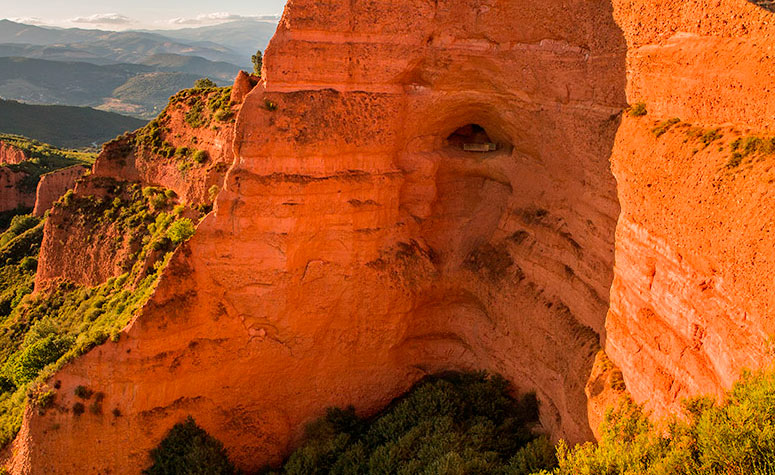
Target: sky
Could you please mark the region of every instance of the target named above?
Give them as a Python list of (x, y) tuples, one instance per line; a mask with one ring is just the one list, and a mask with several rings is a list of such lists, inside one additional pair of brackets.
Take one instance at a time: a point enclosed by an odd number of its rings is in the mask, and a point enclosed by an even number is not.
[(102, 0), (98, 1), (84, 0), (0, 0), (0, 17), (23, 23), (64, 27), (94, 28), (116, 30), (145, 28), (152, 29), (164, 29), (203, 26), (246, 17), (256, 17), (281, 14), (286, 0)]

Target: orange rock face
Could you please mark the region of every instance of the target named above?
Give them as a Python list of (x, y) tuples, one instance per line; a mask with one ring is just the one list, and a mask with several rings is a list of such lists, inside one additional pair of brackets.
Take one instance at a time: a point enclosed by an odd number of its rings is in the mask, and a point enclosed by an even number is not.
[[(423, 2), (290, 0), (264, 61), (264, 80), (254, 89), (246, 74), (237, 79), (232, 97), (245, 97), (233, 134), (233, 159), (213, 211), (172, 259), (153, 297), (116, 343), (108, 342), (65, 367), (51, 379), (60, 382), (54, 408), (40, 414), (29, 409), (15, 447), (15, 473), (134, 473), (149, 464), (148, 453), (172, 425), (189, 415), (224, 444), (239, 467), (249, 471), (281, 460), (297, 444), (304, 424), (331, 406), (353, 404), (363, 414), (372, 414), (427, 373), (445, 369), (486, 369), (506, 375), (518, 389), (537, 392), (544, 428), (573, 442), (590, 439), (605, 406), (613, 401), (611, 366), (618, 365), (633, 397), (661, 413), (676, 408), (679, 397), (728, 387), (741, 368), (763, 362), (775, 293), (769, 275), (774, 257), (766, 235), (772, 224), (772, 189), (767, 162), (750, 163), (734, 173), (725, 168), (734, 127), (728, 124), (709, 145), (690, 141), (683, 125), (658, 137), (650, 130), (673, 115), (706, 129), (722, 123), (748, 124), (759, 131), (771, 126), (773, 104), (767, 96), (772, 60), (767, 51), (772, 15), (741, 0), (596, 1), (511, 0)], [(202, 185), (191, 186), (134, 159), (133, 177), (159, 177), (182, 196), (201, 197)], [(102, 412), (73, 415), (74, 388), (80, 384), (104, 395)], [(126, 176), (127, 170), (102, 154), (94, 174)], [(646, 103), (650, 113), (643, 119), (618, 115), (628, 100)], [(612, 363), (598, 353), (602, 341)]]
[[(497, 2), (474, 6), (461, 0), (433, 5), (425, 2), (290, 2), (265, 59), (265, 82), (248, 94), (237, 121), (234, 162), (215, 208), (188, 244), (179, 250), (152, 299), (117, 343), (105, 344), (62, 370), (55, 411), (29, 417), (18, 453), (18, 466), (63, 472), (83, 470), (129, 474), (148, 464), (147, 452), (176, 421), (189, 414), (224, 443), (239, 467), (249, 470), (280, 461), (298, 440), (304, 424), (332, 405), (354, 404), (362, 413), (374, 413), (424, 375), (443, 369), (487, 369), (507, 375), (519, 390), (537, 391), (544, 426), (556, 436), (576, 441), (590, 439), (585, 387), (603, 330), (613, 266), (613, 235), (618, 208), (608, 159), (624, 101), (624, 42), (606, 2), (575, 1), (571, 5), (543, 1)], [(104, 393), (104, 415), (72, 415), (73, 389), (79, 383)], [(465, 143), (494, 143), (497, 149), (487, 153), (465, 152)], [(42, 436), (56, 423), (68, 437)]]
[(22, 150), (11, 145), (5, 142), (0, 140), (0, 164), (18, 164), (24, 161), (28, 158)]
[(7, 167), (0, 167), (0, 212), (12, 210), (19, 208), (32, 208), (35, 203), (35, 194), (25, 179), (29, 176), (25, 172), (12, 170)]
[(76, 165), (42, 175), (37, 185), (35, 205), (33, 211), (34, 215), (40, 217), (68, 190), (73, 188), (77, 180), (83, 176), (90, 168), (86, 166)]
[[(14, 171), (4, 167), (0, 167), (0, 212), (12, 210), (19, 208), (32, 208), (35, 202), (34, 194), (34, 190), (30, 190), (25, 178), (27, 177), (26, 173), (19, 171)], [(0, 140), (0, 165), (13, 164), (18, 164), (28, 159), (23, 151)]]
[[(626, 117), (618, 132), (612, 160), (622, 212), (617, 229), (615, 276), (611, 294), (611, 308), (606, 321), (606, 351), (623, 372), (627, 386), (636, 401), (643, 403), (658, 415), (678, 411), (682, 398), (700, 394), (719, 394), (737, 379), (742, 368), (756, 368), (768, 361), (775, 305), (775, 285), (770, 277), (775, 265), (775, 257), (769, 236), (774, 223), (772, 208), (775, 192), (771, 159), (747, 160), (737, 168), (727, 168), (731, 142), (742, 135), (765, 135), (775, 124), (775, 103), (770, 96), (775, 60), (770, 51), (771, 39), (775, 36), (774, 15), (745, 1), (667, 1), (657, 6), (644, 2), (616, 2), (616, 21), (623, 26), (628, 42), (628, 102), (646, 102), (650, 115), (640, 119)], [(660, 137), (651, 131), (660, 121), (676, 117), (708, 131), (716, 130), (720, 138), (707, 145), (686, 133), (691, 131), (679, 124)]]

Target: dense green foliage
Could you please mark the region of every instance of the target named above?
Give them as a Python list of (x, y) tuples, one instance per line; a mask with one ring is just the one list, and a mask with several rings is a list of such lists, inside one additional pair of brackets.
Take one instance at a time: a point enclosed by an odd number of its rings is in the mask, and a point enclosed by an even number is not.
[(158, 447), (152, 450), (150, 454), (154, 464), (143, 473), (150, 475), (192, 475), (196, 474), (209, 475), (225, 475), (235, 473), (235, 469), (229, 460), (221, 442), (210, 436), (196, 424), (192, 417), (188, 417), (186, 421), (175, 425), (162, 441)]
[(134, 130), (144, 125), (145, 121), (112, 113), (84, 107), (31, 105), (0, 99), (0, 132), (31, 137), (58, 147), (71, 148), (82, 148), (101, 144), (126, 131)]
[(352, 409), (330, 409), (324, 417), (308, 426), (305, 445), (296, 450), (279, 472), (291, 474), (364, 473), (446, 474), (481, 473), (526, 474), (555, 466), (554, 449), (547, 439), (533, 433), (532, 428), (537, 422), (537, 403), (534, 396), (528, 395), (516, 400), (511, 397), (508, 384), (503, 378), (482, 373), (466, 374), (453, 373), (427, 379), (418, 384), (404, 397), (396, 401), (378, 416), (370, 420), (359, 418)]
[(199, 79), (195, 81), (194, 86), (195, 89), (208, 89), (217, 87), (216, 83), (211, 80), (210, 78), (205, 77)]
[(607, 413), (602, 429), (602, 436), (598, 444), (588, 443), (570, 450), (562, 444), (558, 447), (559, 467), (555, 473), (561, 475), (625, 474), (748, 475), (775, 474), (775, 372), (746, 372), (721, 403), (715, 404), (711, 398), (696, 398), (686, 402), (684, 419), (671, 419), (661, 424), (651, 423), (640, 407), (625, 399), (617, 408)]
[(28, 175), (20, 184), (23, 191), (30, 193), (34, 192), (41, 175), (59, 169), (78, 164), (90, 164), (94, 162), (97, 154), (76, 151), (59, 149), (47, 144), (20, 136), (8, 134), (0, 134), (1, 141), (23, 151), (29, 159), (17, 164), (7, 164), (1, 165), (16, 171), (22, 171)]

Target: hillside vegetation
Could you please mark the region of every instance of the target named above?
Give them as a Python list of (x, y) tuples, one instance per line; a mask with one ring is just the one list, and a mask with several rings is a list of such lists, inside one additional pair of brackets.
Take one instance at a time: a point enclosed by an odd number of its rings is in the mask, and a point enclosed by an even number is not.
[[(25, 172), (26, 176), (19, 185), (24, 192), (34, 194), (41, 175), (63, 168), (75, 165), (91, 165), (96, 158), (96, 154), (92, 153), (74, 150), (63, 150), (41, 142), (16, 135), (0, 133), (0, 141), (23, 151), (29, 159), (17, 164), (4, 164), (0, 165), (15, 171)], [(0, 229), (4, 229), (4, 224), (0, 218)]]
[(98, 146), (127, 131), (135, 130), (143, 126), (147, 121), (84, 107), (29, 105), (0, 99), (0, 133), (20, 135), (33, 138), (62, 148), (80, 148)]
[[(44, 408), (51, 402), (52, 393), (42, 387), (43, 382), (63, 364), (111, 338), (117, 339), (120, 331), (149, 297), (173, 251), (193, 234), (195, 223), (202, 214), (174, 203), (174, 193), (162, 189), (117, 182), (105, 182), (104, 187), (113, 191), (112, 197), (78, 196), (69, 191), (55, 206), (65, 211), (71, 220), (76, 220), (95, 233), (119, 233), (121, 244), (135, 251), (125, 264), (126, 273), (94, 287), (82, 286), (65, 281), (31, 296), (44, 224), (29, 216), (18, 216), (13, 219), (10, 228), (0, 236), (0, 360), (4, 362), (0, 368), (0, 446), (11, 441), (19, 429), (25, 404), (29, 402)], [(193, 220), (185, 215), (197, 216)]]
[[(307, 428), (304, 442), (280, 469), (267, 469), (265, 473), (278, 474), (464, 474), (468, 473), (525, 475), (556, 466), (554, 449), (549, 440), (538, 433), (538, 406), (534, 395), (529, 394), (514, 398), (510, 386), (503, 378), (483, 373), (448, 373), (426, 378), (374, 418), (360, 418), (352, 408), (330, 408), (324, 417), (310, 424)], [(161, 474), (184, 473), (234, 473), (220, 445), (188, 420), (173, 428), (165, 440), (152, 453), (154, 464), (146, 473)]]

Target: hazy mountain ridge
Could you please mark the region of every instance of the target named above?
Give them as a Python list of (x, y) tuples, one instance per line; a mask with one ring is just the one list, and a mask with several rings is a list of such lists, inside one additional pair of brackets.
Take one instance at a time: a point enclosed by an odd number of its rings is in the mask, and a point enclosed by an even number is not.
[(143, 126), (145, 121), (131, 117), (84, 107), (31, 105), (0, 99), (0, 131), (32, 138), (63, 148), (81, 148), (101, 144), (127, 131), (131, 131)]
[[(155, 66), (124, 63), (108, 65), (96, 65), (84, 62), (69, 62), (13, 57), (0, 57), (0, 98), (11, 99), (33, 104), (48, 104), (93, 107), (143, 118), (152, 118), (166, 105), (167, 99), (181, 89), (192, 86), (196, 79), (207, 76), (222, 84), (229, 84), (240, 68), (226, 63), (212, 63), (202, 58), (171, 55), (150, 57)], [(197, 67), (201, 67), (202, 72), (196, 72)], [(181, 71), (173, 64), (179, 64)]]
[(276, 23), (265, 20), (241, 20), (212, 26), (164, 31), (125, 31), (119, 32), (76, 28), (60, 29), (21, 24), (7, 20), (0, 20), (0, 98), (35, 104), (50, 104), (92, 107), (147, 119), (154, 117), (166, 104), (168, 98), (183, 88), (191, 87), (197, 78), (208, 77), (221, 85), (229, 85), (241, 69), (250, 69), (250, 57), (257, 49), (265, 47), (275, 30)]

